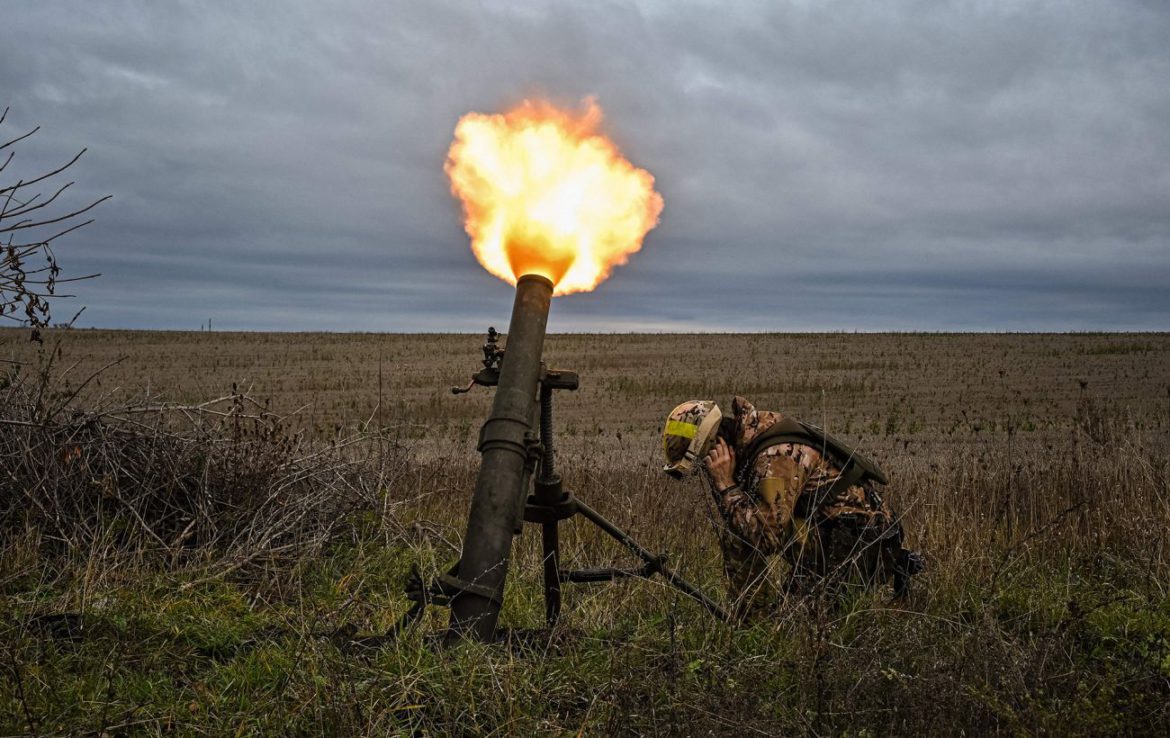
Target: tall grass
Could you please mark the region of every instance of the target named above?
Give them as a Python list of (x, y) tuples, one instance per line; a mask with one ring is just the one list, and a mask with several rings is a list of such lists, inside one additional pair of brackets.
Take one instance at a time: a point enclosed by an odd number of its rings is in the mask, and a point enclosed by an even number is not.
[[(888, 494), (929, 565), (908, 602), (891, 604), (887, 590), (840, 602), (789, 599), (768, 620), (735, 630), (713, 621), (694, 603), (655, 580), (569, 586), (563, 620), (552, 632), (542, 629), (538, 540), (530, 531), (518, 539), (507, 589), (504, 642), (442, 647), (434, 641), (447, 616), (439, 609), (397, 639), (380, 639), (408, 605), (400, 588), (413, 565), (432, 576), (456, 558), (476, 463), (471, 436), (454, 427), (418, 434), (426, 416), (395, 416), (383, 427), (364, 423), (331, 438), (316, 438), (244, 392), (227, 392), (220, 402), (174, 405), (155, 398), (128, 406), (72, 397), (78, 381), (30, 367), (6, 383), (0, 413), (0, 734), (526, 735), (536, 733), (719, 735), (1160, 734), (1170, 722), (1170, 466), (1166, 428), (1151, 427), (1165, 397), (1137, 409), (1087, 390), (1043, 431), (1021, 431), (1019, 401), (976, 410), (996, 422), (986, 430), (932, 426), (919, 434), (875, 435), (867, 440), (895, 481)], [(722, 591), (712, 512), (702, 490), (662, 479), (652, 417), (659, 402), (630, 397), (626, 418), (594, 433), (583, 409), (570, 406), (561, 467), (570, 488), (714, 594)], [(569, 565), (627, 563), (622, 551), (590, 527), (568, 523), (562, 536)], [(656, 345), (646, 338), (626, 360), (633, 365)], [(991, 376), (984, 387), (1021, 378)]]

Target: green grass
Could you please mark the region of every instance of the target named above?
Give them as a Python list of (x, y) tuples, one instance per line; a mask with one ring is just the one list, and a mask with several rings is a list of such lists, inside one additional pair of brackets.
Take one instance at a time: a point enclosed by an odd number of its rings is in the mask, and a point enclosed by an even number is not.
[[(677, 393), (752, 387), (761, 407), (788, 409), (810, 383), (828, 383), (796, 413), (816, 422), (823, 406), (834, 431), (861, 442), (894, 479), (887, 495), (930, 565), (908, 602), (890, 605), (887, 590), (838, 603), (788, 601), (769, 619), (737, 630), (720, 624), (659, 580), (567, 586), (563, 622), (552, 632), (543, 629), (538, 540), (531, 530), (517, 540), (501, 622), (510, 637), (497, 644), (439, 644), (448, 613), (438, 608), (396, 640), (351, 638), (385, 633), (409, 605), (401, 588), (413, 565), (431, 577), (456, 558), (476, 469), (474, 437), (490, 394), (426, 400), (449, 381), (434, 368), (450, 360), (439, 350), (466, 343), (460, 371), (474, 365), (477, 339), (448, 337), (446, 347), (401, 337), (403, 347), (431, 353), (396, 368), (396, 387), (429, 387), (394, 412), (394, 433), (351, 446), (280, 446), (283, 427), (234, 438), (210, 432), (180, 454), (109, 425), (105, 435), (81, 436), (85, 418), (41, 431), (0, 430), (0, 639), (0, 735), (43, 735), (1157, 735), (1170, 723), (1170, 425), (1163, 334), (1122, 341), (1098, 336), (863, 337), (869, 352), (841, 353), (853, 337), (559, 337), (554, 342), (607, 372), (558, 407), (559, 468), (567, 486), (716, 597), (725, 586), (703, 491), (661, 479), (658, 424)], [(562, 530), (563, 558), (571, 566), (629, 564), (614, 542), (573, 521)], [(664, 354), (697, 341), (712, 351), (758, 356), (752, 366), (722, 365), (658, 375)], [(797, 372), (771, 383), (770, 351), (791, 345), (821, 346), (822, 375)], [(339, 358), (356, 345), (375, 357), (376, 337), (323, 338)], [(1110, 356), (1080, 349), (1147, 342), (1158, 350)], [(1060, 348), (1034, 372), (1026, 363), (1054, 346)], [(0, 404), (0, 418), (18, 417), (10, 400)], [(180, 536), (190, 518), (200, 521), (191, 539)], [(128, 344), (170, 338), (132, 334)], [(85, 446), (77, 457), (62, 437)], [(245, 362), (245, 345), (227, 354)]]
[(305, 566), (279, 599), (264, 599), (269, 583), (253, 580), (194, 582), (194, 575), (123, 570), (87, 592), (82, 631), (72, 635), (31, 618), (72, 602), (79, 583), (66, 580), (5, 593), (2, 641), (6, 678), (0, 685), (0, 730), (4, 735), (34, 733), (275, 735), (616, 733), (745, 734), (807, 733), (845, 735), (940, 733), (960, 726), (972, 733), (1146, 733), (1164, 725), (1170, 679), (1170, 597), (1132, 570), (1071, 561), (1059, 572), (1028, 565), (1009, 575), (973, 577), (963, 582), (925, 581), (914, 601), (895, 608), (868, 594), (838, 609), (796, 602), (769, 621), (737, 630), (713, 623), (694, 604), (651, 582), (569, 592), (565, 621), (555, 632), (540, 631), (540, 589), (531, 571), (512, 579), (504, 621), (534, 631), (507, 644), (440, 646), (435, 639), (445, 615), (437, 609), (421, 626), (395, 641), (361, 649), (328, 634), (347, 621), (367, 632), (383, 630), (407, 605), (395, 585), (415, 550), (365, 542), (342, 547), (319, 563)]

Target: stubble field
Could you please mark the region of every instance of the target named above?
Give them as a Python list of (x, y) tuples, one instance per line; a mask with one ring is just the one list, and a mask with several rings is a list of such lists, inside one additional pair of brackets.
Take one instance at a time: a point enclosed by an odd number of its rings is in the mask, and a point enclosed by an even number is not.
[[(714, 622), (695, 604), (655, 581), (570, 586), (561, 625), (543, 632), (536, 535), (518, 538), (503, 621), (519, 635), (504, 644), (441, 649), (429, 639), (446, 621), (441, 609), (397, 639), (378, 639), (407, 607), (401, 587), (413, 564), (432, 575), (456, 558), (476, 467), (475, 437), (490, 402), (489, 389), (451, 396), (479, 365), (481, 336), (59, 331), (38, 348), (20, 331), (1, 332), (0, 509), (0, 734), (580, 734), (1145, 734), (1165, 732), (1170, 686), (1170, 334), (982, 335), (555, 335), (545, 344), (548, 364), (581, 373), (581, 390), (557, 396), (558, 466), (569, 487), (713, 594), (722, 588), (712, 509), (699, 482), (675, 484), (660, 475), (660, 427), (667, 410), (685, 399), (729, 400), (735, 394), (826, 427), (881, 462), (891, 478), (888, 496), (929, 567), (908, 602), (890, 604), (888, 591), (842, 603), (784, 601), (769, 621), (736, 630)], [(631, 563), (612, 543), (570, 523), (564, 541), (570, 565)]]

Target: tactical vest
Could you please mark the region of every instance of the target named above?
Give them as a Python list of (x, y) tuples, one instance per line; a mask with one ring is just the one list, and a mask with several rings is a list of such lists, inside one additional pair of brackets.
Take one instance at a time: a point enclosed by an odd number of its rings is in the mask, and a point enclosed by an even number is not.
[[(888, 479), (877, 464), (819, 427), (804, 423), (794, 418), (785, 417), (756, 436), (742, 452), (737, 481), (741, 486), (745, 485), (759, 455), (766, 449), (776, 445), (790, 443), (809, 446), (817, 450), (841, 470), (841, 475), (831, 482), (802, 495), (798, 500), (796, 514), (800, 517), (807, 517), (853, 485), (869, 481), (884, 485), (888, 483)], [(873, 493), (867, 487), (867, 498)]]

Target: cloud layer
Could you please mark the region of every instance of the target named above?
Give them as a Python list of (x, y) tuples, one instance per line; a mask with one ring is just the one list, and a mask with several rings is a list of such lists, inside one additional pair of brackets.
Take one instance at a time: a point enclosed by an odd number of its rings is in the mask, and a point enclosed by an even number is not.
[(607, 113), (606, 128), (632, 162), (653, 172), (667, 205), (644, 250), (594, 293), (557, 299), (552, 330), (1010, 330), (1167, 329), (1170, 316), (1170, 6), (1157, 2), (508, 3), (159, 3), (23, 3), (8, 10), (0, 37), (0, 105), (12, 107), (3, 134), (40, 124), (43, 130), (22, 148), (10, 171), (33, 172), (90, 148), (74, 172), (78, 197), (112, 193), (94, 225), (64, 241), (57, 254), (70, 272), (101, 271), (102, 278), (77, 285), (78, 302), (89, 306), (82, 323), (110, 327), (195, 328), (209, 319), (222, 329), (471, 331), (506, 321), (511, 291), (474, 263), (441, 167), (457, 119), (468, 110), (497, 111), (533, 94), (570, 104), (594, 94)]

